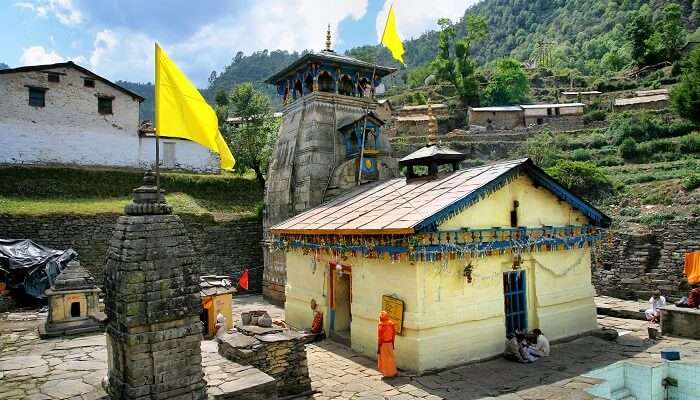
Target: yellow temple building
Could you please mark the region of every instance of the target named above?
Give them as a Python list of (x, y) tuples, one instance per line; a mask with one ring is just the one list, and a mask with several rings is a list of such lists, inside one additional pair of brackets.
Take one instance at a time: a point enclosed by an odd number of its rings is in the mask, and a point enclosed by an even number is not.
[(286, 321), (295, 328), (308, 329), (312, 320), (309, 303), (314, 298), (324, 315), (324, 331), (333, 339), (341, 340), (368, 357), (376, 357), (377, 314), (383, 309), (388, 310), (400, 331), (395, 350), (398, 368), (424, 371), (491, 357), (502, 352), (506, 333), (516, 330), (539, 328), (552, 340), (575, 336), (597, 328), (593, 286), (591, 282), (591, 256), (610, 223), (610, 218), (561, 186), (527, 158), (466, 169), (457, 169), (463, 155), (437, 145), (428, 145), (398, 162), (406, 171), (406, 177), (359, 187), (340, 197), (298, 215), (272, 228), (276, 248), (287, 252)]

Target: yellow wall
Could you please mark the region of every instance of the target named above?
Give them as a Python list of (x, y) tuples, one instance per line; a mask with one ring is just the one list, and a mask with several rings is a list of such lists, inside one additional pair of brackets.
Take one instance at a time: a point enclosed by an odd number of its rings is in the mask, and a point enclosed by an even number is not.
[(52, 318), (53, 321), (60, 321), (70, 319), (76, 317), (71, 317), (71, 304), (74, 302), (79, 302), (80, 304), (81, 317), (83, 318), (87, 316), (87, 301), (85, 293), (71, 293), (71, 294), (51, 296)]
[(216, 317), (220, 311), (225, 318), (225, 329), (228, 330), (233, 328), (232, 308), (232, 293), (227, 293), (218, 295), (210, 296), (212, 301), (211, 306), (207, 311), (208, 317), (208, 334), (212, 336), (216, 334)]
[[(388, 259), (349, 258), (342, 263), (352, 265), (352, 315), (351, 340), (353, 349), (370, 357), (376, 356), (376, 319), (381, 307), (381, 295), (394, 295), (405, 302), (404, 334), (396, 340), (396, 354), (398, 367), (419, 371), (449, 366), (502, 353), (505, 339), (505, 323), (502, 273), (512, 270), (512, 254), (498, 255), (473, 259), (473, 283), (467, 283), (461, 273), (469, 260), (452, 260), (446, 264), (439, 262), (392, 262)], [(596, 322), (590, 271), (590, 249), (580, 249), (524, 253), (522, 266), (527, 278), (528, 325), (530, 329), (539, 327), (550, 340), (573, 335), (596, 328)], [(438, 230), (469, 228), (509, 227), (513, 200), (519, 201), (518, 225), (532, 227), (545, 225), (588, 224), (586, 217), (542, 188), (535, 188), (529, 178), (523, 176), (442, 224)], [(308, 303), (314, 297), (324, 315), (324, 327), (328, 333), (328, 257), (317, 262), (316, 272), (312, 273), (312, 256), (291, 250), (287, 255), (286, 320), (296, 328), (309, 329), (313, 317)]]

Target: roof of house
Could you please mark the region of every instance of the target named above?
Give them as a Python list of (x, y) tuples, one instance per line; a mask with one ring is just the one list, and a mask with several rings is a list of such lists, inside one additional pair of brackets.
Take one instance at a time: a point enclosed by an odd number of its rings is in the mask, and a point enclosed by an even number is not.
[(563, 187), (528, 159), (520, 159), (460, 170), (441, 177), (430, 179), (412, 179), (398, 178), (358, 188), (331, 201), (311, 209), (272, 227), (273, 234), (325, 234), (338, 235), (409, 234), (424, 231), (436, 231), (438, 225), (492, 192), (500, 188), (521, 174), (525, 174), (558, 197), (567, 202), (591, 219), (592, 223), (602, 226), (610, 225), (610, 218)]
[[(426, 104), (424, 105), (408, 105), (404, 106), (399, 109), (401, 111), (425, 110), (429, 109), (427, 104)], [(440, 103), (432, 103), (431, 106), (432, 109), (441, 108), (446, 108), (447, 106), (446, 104)]]
[(84, 267), (76, 260), (71, 260), (56, 278), (52, 288), (55, 291), (66, 291), (88, 289), (92, 289), (97, 287), (94, 279)]
[(479, 112), (519, 112), (523, 109), (519, 106), (494, 106), (492, 107), (482, 107), (470, 108), (470, 111)]
[(89, 70), (71, 61), (51, 64), (35, 65), (26, 66), (15, 68), (0, 70), (0, 75), (5, 74), (36, 71), (43, 72), (49, 72), (51, 71), (44, 71), (57, 68), (73, 68), (102, 82), (132, 97), (140, 102), (144, 102), (144, 98), (138, 94), (119, 85), (105, 78), (100, 76)]
[[(355, 58), (338, 54), (332, 51), (323, 51), (319, 52), (311, 52), (304, 55), (289, 65), (265, 80), (266, 83), (276, 85), (280, 79), (295, 71), (308, 62), (315, 61), (326, 62), (337, 65), (348, 65), (367, 70), (373, 70), (375, 65)], [(377, 65), (375, 73), (377, 77), (382, 77), (396, 71), (396, 68), (381, 66)]]
[(657, 95), (662, 94), (668, 94), (669, 90), (665, 88), (660, 88), (662, 89), (645, 90), (637, 91), (634, 92), (636, 96), (640, 97)]
[(599, 91), (565, 91), (560, 94), (567, 96), (589, 95), (599, 95), (603, 93)]
[(525, 109), (532, 109), (551, 108), (555, 108), (578, 107), (585, 107), (585, 104), (581, 103), (557, 103), (553, 104), (541, 104), (523, 105), (519, 106)]
[(626, 98), (621, 98), (615, 99), (614, 104), (616, 106), (622, 106), (627, 105), (648, 103), (662, 101), (667, 101), (670, 97), (666, 94), (658, 94), (660, 95), (638, 97)]

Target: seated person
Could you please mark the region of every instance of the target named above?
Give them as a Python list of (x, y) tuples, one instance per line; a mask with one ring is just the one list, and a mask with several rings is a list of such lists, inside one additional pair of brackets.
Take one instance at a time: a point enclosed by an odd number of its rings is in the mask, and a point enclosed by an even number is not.
[(666, 305), (666, 300), (664, 296), (661, 296), (660, 292), (657, 289), (653, 294), (649, 301), (651, 304), (651, 308), (647, 309), (645, 312), (646, 319), (651, 322), (658, 322), (659, 320), (660, 312), (659, 308)]
[(676, 305), (677, 307), (690, 308), (696, 308), (700, 307), (700, 285), (694, 284), (689, 292), (688, 296), (681, 299)]
[(505, 359), (512, 361), (523, 363), (529, 362), (522, 356), (520, 349), (520, 345), (515, 335), (511, 334), (506, 335), (505, 349), (503, 355)]
[(317, 303), (313, 298), (310, 305), (313, 312), (313, 318), (311, 326), (310, 332), (314, 334), (318, 334), (322, 332), (323, 328), (323, 315), (318, 309)]
[(516, 339), (519, 344), (519, 348), (522, 359), (523, 358), (528, 362), (535, 362), (540, 356), (536, 350), (529, 344), (527, 339), (525, 333), (521, 331), (516, 331)]
[(536, 342), (533, 347), (535, 351), (539, 354), (539, 357), (548, 357), (550, 353), (550, 344), (548, 339), (544, 336), (539, 328), (537, 328), (532, 331), (536, 338)]

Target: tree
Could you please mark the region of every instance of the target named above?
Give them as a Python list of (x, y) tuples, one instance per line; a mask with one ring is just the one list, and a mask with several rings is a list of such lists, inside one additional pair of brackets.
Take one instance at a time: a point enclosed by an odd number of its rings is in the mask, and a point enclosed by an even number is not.
[(214, 70), (213, 70), (210, 75), (208, 79), (208, 82), (210, 86), (216, 81), (217, 77), (217, 72)]
[(558, 159), (562, 158), (562, 152), (560, 148), (556, 143), (553, 136), (549, 130), (545, 129), (536, 135), (527, 139), (525, 146), (525, 149), (528, 157), (537, 165), (543, 168), (552, 167)]
[(215, 98), (215, 102), (217, 106), (221, 107), (225, 107), (229, 105), (229, 100), (228, 96), (224, 90), (219, 90), (216, 94)]
[(694, 0), (692, 4), (692, 11), (690, 19), (694, 24), (695, 28), (696, 27), (700, 26), (700, 0)]
[(696, 48), (689, 56), (682, 66), (682, 76), (680, 82), (671, 93), (673, 105), (678, 114), (682, 117), (691, 121), (697, 125), (700, 125), (700, 48)]
[(466, 33), (461, 39), (456, 39), (457, 28), (449, 19), (443, 18), (439, 19), (438, 23), (441, 28), (438, 37), (438, 46), (437, 55), (430, 65), (437, 79), (451, 82), (456, 88), (463, 103), (467, 105), (479, 105), (479, 83), (475, 75), (476, 65), (470, 54), (472, 45), (486, 37), (488, 30), (486, 20), (482, 17), (474, 15), (468, 15), (465, 20), (466, 28)]
[(241, 118), (241, 123), (236, 126), (229, 125), (225, 120), (220, 118), (220, 129), (231, 149), (236, 161), (236, 170), (243, 172), (247, 169), (252, 169), (255, 173), (257, 180), (264, 189), (266, 175), (270, 157), (276, 140), (276, 135), (279, 123), (273, 116), (270, 100), (265, 94), (255, 89), (251, 83), (247, 82), (234, 87), (230, 93), (227, 105), (220, 107), (226, 110), (225, 115), (234, 115)]
[(661, 45), (662, 55), (665, 59), (671, 61), (678, 58), (681, 50), (685, 43), (686, 36), (686, 32), (681, 19), (682, 14), (680, 6), (676, 3), (670, 3), (665, 7), (657, 24), (657, 31)]
[(638, 64), (642, 65), (646, 64), (648, 55), (648, 41), (653, 33), (652, 27), (653, 19), (653, 15), (649, 6), (645, 4), (633, 16), (626, 30), (626, 36), (631, 45), (631, 56)]
[(526, 74), (520, 63), (514, 59), (501, 59), (496, 62), (496, 68), (492, 77), (484, 92), (484, 100), (489, 105), (496, 105), (500, 106), (516, 104), (526, 102), (529, 91), (529, 82)]
[(593, 163), (567, 160), (558, 160), (554, 166), (546, 170), (548, 174), (569, 190), (587, 200), (593, 202), (600, 201), (614, 193), (614, 186), (611, 180), (597, 167)]

